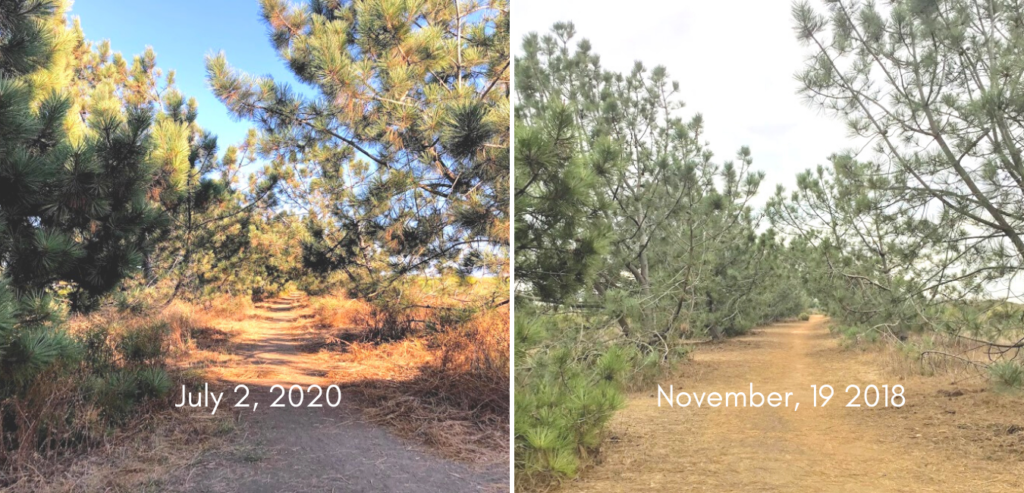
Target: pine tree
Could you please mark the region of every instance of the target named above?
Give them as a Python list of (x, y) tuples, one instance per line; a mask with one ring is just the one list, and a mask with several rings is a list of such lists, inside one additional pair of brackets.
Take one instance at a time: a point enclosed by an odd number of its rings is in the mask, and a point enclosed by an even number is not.
[[(73, 19), (54, 51), (63, 54), (74, 77), (64, 84), (72, 105), (69, 114), (83, 116), (102, 111), (118, 112), (125, 107), (141, 107), (153, 112), (147, 159), (155, 173), (145, 197), (158, 215), (152, 228), (146, 229), (141, 246), (143, 274), (129, 286), (169, 286), (170, 294), (160, 302), (166, 303), (180, 295), (191, 297), (207, 294), (215, 277), (221, 288), (236, 293), (252, 287), (244, 284), (255, 279), (237, 277), (225, 286), (225, 270), (237, 270), (237, 266), (208, 261), (213, 255), (222, 258), (242, 257), (239, 252), (251, 246), (248, 240), (248, 225), (257, 207), (271, 204), (276, 180), (272, 173), (250, 172), (248, 182), (242, 182), (241, 169), (255, 161), (255, 140), (251, 137), (238, 146), (229, 146), (220, 154), (216, 136), (198, 124), (198, 105), (195, 99), (183, 95), (175, 85), (175, 71), (164, 72), (157, 64), (157, 53), (149, 47), (142, 54), (127, 58), (111, 50), (109, 41), (94, 43), (85, 39), (79, 20)], [(86, 133), (85, 125), (77, 124), (70, 127), (69, 138), (74, 141)], [(228, 245), (233, 248), (223, 252), (216, 247)]]
[(572, 300), (591, 286), (600, 262), (600, 256), (608, 252), (611, 232), (604, 218), (604, 208), (608, 207), (607, 201), (596, 194), (598, 177), (594, 170), (613, 166), (616, 159), (615, 148), (609, 145), (592, 154), (584, 154), (570, 107), (552, 101), (557, 106), (537, 111), (536, 117), (517, 117), (516, 138), (516, 176), (515, 195), (517, 212), (515, 225), (516, 243), (516, 275), (520, 285), (529, 288), (529, 295), (541, 301), (560, 303)]
[(528, 34), (523, 41), (523, 56), (516, 58), (516, 269), (518, 279), (516, 313), (516, 481), (538, 481), (575, 475), (584, 459), (600, 447), (605, 423), (621, 403), (624, 388), (648, 381), (687, 352), (680, 339), (709, 336), (715, 339), (744, 333), (756, 325), (799, 313), (804, 304), (798, 277), (785, 265), (791, 251), (772, 230), (760, 231), (761, 212), (749, 206), (765, 174), (754, 170), (751, 150), (741, 147), (735, 160), (717, 164), (702, 137), (704, 123), (700, 114), (684, 120), (678, 87), (663, 66), (649, 69), (639, 61), (626, 74), (603, 69), (588, 40), (576, 41), (572, 23), (557, 23), (549, 35)]
[(252, 132), (241, 144), (229, 146), (219, 157), (217, 138), (197, 124), (198, 111), (195, 98), (186, 99), (174, 86), (172, 77), (163, 90), (154, 126), (152, 159), (160, 171), (150, 194), (162, 212), (165, 226), (146, 240), (156, 247), (155, 255), (146, 258), (145, 280), (151, 285), (164, 278), (173, 279), (173, 285), (168, 302), (184, 291), (190, 297), (208, 295), (214, 278), (222, 280), (233, 279), (230, 283), (218, 282), (219, 288), (238, 294), (255, 289), (261, 292), (269, 286), (251, 276), (245, 281), (242, 276), (231, 276), (231, 271), (237, 273), (244, 260), (255, 261), (247, 270), (264, 269), (274, 263), (258, 262), (244, 253), (254, 248), (249, 237), (249, 225), (274, 204), (277, 179), (273, 169), (249, 173), (246, 184), (241, 182), (242, 168), (255, 162), (255, 136)]
[[(577, 290), (576, 306), (587, 308), (598, 307), (619, 325), (624, 335), (642, 346), (660, 346), (666, 354), (671, 341), (686, 334), (708, 334), (716, 338), (745, 331), (758, 321), (758, 311), (746, 303), (757, 289), (763, 287), (773, 243), (759, 238), (756, 230), (761, 214), (748, 206), (765, 174), (752, 170), (751, 150), (741, 147), (735, 160), (717, 164), (702, 137), (704, 125), (701, 115), (683, 119), (678, 84), (671, 80), (665, 67), (648, 68), (639, 62), (626, 74), (605, 70), (586, 39), (574, 44), (575, 28), (571, 23), (557, 23), (548, 36), (528, 35), (524, 40), (522, 57), (517, 59), (517, 145), (517, 190), (517, 232), (521, 255), (516, 264), (523, 267), (528, 290), (543, 295), (562, 283)], [(587, 226), (573, 229), (582, 219)]]
[[(1012, 279), (1024, 263), (1024, 152), (1020, 146), (1022, 97), (1019, 91), (1024, 56), (1019, 48), (1024, 31), (1024, 18), (1019, 1), (940, 0), (932, 1), (896, 0), (884, 6), (871, 2), (834, 0), (817, 9), (805, 0), (795, 4), (793, 10), (797, 39), (811, 51), (805, 68), (796, 74), (807, 102), (846, 122), (852, 134), (872, 144), (864, 152), (871, 155), (855, 167), (869, 190), (841, 182), (844, 168), (835, 166), (837, 190), (850, 191), (868, 207), (857, 214), (882, 216), (869, 210), (882, 202), (872, 198), (897, 197), (898, 222), (915, 217), (942, 217), (942, 223), (911, 224), (900, 232), (905, 241), (932, 246), (944, 241), (946, 246), (937, 250), (939, 264), (953, 268), (935, 270), (920, 278), (941, 286), (962, 281), (948, 281), (954, 270), (971, 285), (990, 276)], [(883, 285), (887, 283), (866, 269), (860, 273)], [(954, 265), (941, 259), (943, 252), (959, 259)], [(855, 250), (867, 247), (853, 243)], [(885, 244), (875, 250), (890, 250)]]
[(67, 283), (75, 308), (89, 307), (96, 297), (113, 289), (121, 279), (141, 263), (144, 235), (157, 226), (159, 213), (145, 197), (156, 172), (148, 159), (148, 134), (153, 113), (146, 107), (130, 106), (123, 108), (98, 107), (79, 113), (70, 111), (75, 104), (63, 81), (74, 78), (62, 12), (55, 5), (37, 2), (15, 2), (4, 4), (3, 22), (13, 27), (5, 32), (3, 65), (0, 69), (0, 192), (0, 258), (11, 287), (21, 293), (41, 291), (58, 282)]
[(81, 348), (62, 328), (64, 313), (52, 295), (58, 289), (68, 294), (74, 309), (90, 308), (99, 296), (115, 288), (121, 279), (139, 267), (145, 247), (144, 236), (158, 226), (159, 213), (146, 198), (156, 172), (148, 159), (151, 112), (145, 106), (85, 105), (75, 98), (76, 80), (73, 33), (66, 28), (63, 4), (30, 0), (0, 1), (0, 122), (0, 343), (0, 401), (20, 391), (42, 372), (57, 365), (73, 365), (81, 355)]
[(770, 205), (774, 223), (799, 240), (809, 254), (800, 259), (808, 275), (809, 288), (829, 315), (852, 331), (899, 336), (923, 328), (960, 332), (967, 324), (949, 322), (948, 309), (990, 297), (1010, 286), (1024, 260), (1024, 171), (1022, 161), (1019, 81), (1024, 60), (1018, 47), (1024, 28), (1020, 2), (964, 0), (894, 1), (884, 6), (869, 2), (834, 0), (817, 9), (805, 0), (793, 5), (796, 38), (811, 51), (804, 69), (797, 74), (806, 101), (845, 122), (853, 135), (872, 145), (861, 150), (857, 159), (843, 152), (832, 156), (829, 163), (801, 174), (790, 198), (778, 193)]
[(959, 251), (952, 247), (966, 236), (965, 219), (946, 210), (935, 216), (918, 214), (921, 203), (892, 186), (891, 175), (882, 172), (878, 164), (841, 154), (832, 156), (829, 164), (798, 174), (796, 188), (788, 198), (779, 190), (766, 207), (775, 226), (800, 242), (806, 254), (795, 258), (794, 263), (806, 271), (806, 289), (815, 296), (820, 307), (838, 322), (856, 328), (886, 328), (887, 332), (902, 335), (934, 317), (926, 315), (948, 300), (962, 298), (965, 294), (982, 292), (980, 283), (992, 281), (1002, 273), (986, 266), (978, 248)]
[(509, 171), (509, 12), (506, 0), (444, 2), (420, 0), (378, 0), (370, 1), (316, 0), (294, 8), (279, 0), (262, 0), (262, 14), (278, 52), (305, 87), (298, 91), (269, 78), (247, 76), (229, 67), (223, 54), (208, 60), (209, 79), (217, 96), (234, 114), (259, 125), (262, 151), (276, 165), (286, 189), (281, 194), (306, 215), (309, 236), (304, 255), (306, 266), (321, 272), (342, 270), (352, 279), (355, 294), (373, 297), (385, 294), (396, 282), (411, 274), (444, 271), (507, 275)]

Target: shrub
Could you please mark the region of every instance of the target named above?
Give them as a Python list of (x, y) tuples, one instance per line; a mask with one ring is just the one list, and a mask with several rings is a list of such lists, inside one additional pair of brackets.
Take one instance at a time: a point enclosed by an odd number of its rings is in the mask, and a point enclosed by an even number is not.
[(535, 314), (531, 305), (518, 307), (514, 330), (516, 342), (514, 463), (517, 489), (541, 488), (552, 482), (576, 476), (588, 459), (599, 453), (609, 421), (624, 404), (626, 391), (648, 386), (676, 362), (688, 356), (691, 347), (670, 341), (656, 349), (614, 336), (618, 329), (586, 326), (582, 319), (572, 314)]
[(170, 378), (161, 367), (170, 327), (161, 314), (139, 313), (129, 307), (124, 311), (118, 311), (116, 302), (90, 315), (77, 315), (68, 321), (65, 312), (48, 297), (23, 295), (20, 299), (0, 284), (0, 424), (0, 463), (4, 464), (3, 472), (16, 467), (36, 467), (32, 462), (56, 457), (71, 450), (99, 443), (110, 425), (122, 423), (136, 414), (140, 404), (166, 397), (172, 386)]
[(132, 371), (116, 370), (103, 375), (98, 375), (91, 378), (89, 388), (93, 401), (100, 407), (107, 418), (113, 421), (121, 421), (135, 405), (137, 398), (136, 392), (137, 388), (137, 381), (136, 376)]
[(146, 367), (137, 372), (138, 393), (142, 399), (160, 399), (167, 396), (171, 388), (172, 383), (166, 371), (161, 368), (153, 367)]
[(337, 292), (330, 295), (313, 298), (310, 303), (314, 321), (319, 327), (339, 329), (359, 326), (371, 318), (371, 306), (364, 301), (349, 299), (343, 293)]
[(160, 319), (149, 323), (128, 329), (121, 337), (117, 345), (118, 351), (127, 364), (134, 365), (140, 364), (155, 363), (164, 356), (165, 344), (165, 339), (168, 333), (168, 325)]
[(632, 359), (632, 366), (626, 374), (625, 381), (626, 388), (631, 391), (645, 388), (653, 384), (663, 373), (665, 369), (689, 357), (692, 347), (684, 344), (680, 344), (670, 347), (668, 354), (664, 355), (658, 352), (638, 353)]
[(413, 314), (404, 307), (382, 303), (374, 303), (367, 312), (361, 313), (357, 321), (360, 326), (365, 327), (363, 335), (365, 341), (374, 342), (384, 342), (400, 340), (406, 338), (412, 332), (414, 321)]
[(110, 329), (108, 324), (103, 323), (90, 326), (83, 331), (79, 338), (85, 349), (86, 363), (88, 367), (100, 372), (108, 370), (115, 364), (116, 356), (114, 349), (109, 343), (110, 335)]
[[(531, 316), (524, 312), (517, 317), (515, 327), (517, 367), (515, 385), (515, 460), (517, 487), (541, 485), (557, 479), (574, 477), (586, 458), (598, 452), (604, 437), (606, 425), (616, 411), (624, 405), (626, 389), (638, 383), (651, 381), (664, 367), (665, 355), (658, 353), (644, 353), (625, 340), (617, 344), (596, 342), (570, 335), (559, 326), (564, 322), (552, 316)], [(668, 358), (685, 357), (686, 349), (673, 349)]]
[(106, 418), (113, 422), (121, 422), (131, 415), (137, 405), (149, 401), (166, 397), (172, 386), (170, 378), (164, 369), (150, 366), (145, 367), (118, 369), (99, 375), (94, 375), (89, 379), (88, 394)]
[(989, 374), (997, 389), (1013, 391), (1020, 390), (1024, 387), (1024, 366), (1019, 362), (1012, 360), (994, 362), (988, 368)]
[(870, 344), (876, 343), (882, 338), (881, 334), (878, 330), (856, 325), (834, 325), (830, 327), (831, 333), (841, 336), (840, 346), (849, 349), (853, 348), (865, 343)]
[(11, 339), (4, 351), (1, 369), (6, 389), (16, 393), (18, 388), (27, 385), (50, 368), (61, 366), (74, 366), (81, 358), (81, 347), (65, 331), (47, 327), (32, 327), (21, 331)]

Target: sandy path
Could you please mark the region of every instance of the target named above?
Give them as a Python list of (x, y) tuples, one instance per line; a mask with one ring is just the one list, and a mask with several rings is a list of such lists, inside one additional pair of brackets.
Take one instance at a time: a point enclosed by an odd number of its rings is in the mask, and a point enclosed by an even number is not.
[[(879, 371), (876, 361), (863, 353), (839, 350), (818, 316), (807, 322), (778, 324), (741, 338), (696, 352), (694, 362), (684, 365), (679, 374), (661, 379), (663, 389), (673, 384), (676, 392), (747, 392), (751, 382), (758, 392), (793, 392), (800, 408), (724, 408), (678, 408), (658, 407), (657, 391), (633, 396), (611, 424), (611, 437), (603, 452), (602, 463), (584, 474), (583, 480), (565, 485), (567, 490), (589, 492), (629, 491), (884, 492), (1024, 491), (1024, 434), (1000, 438), (998, 443), (970, 441), (988, 432), (957, 423), (973, 421), (971, 402), (934, 397), (934, 389), (925, 389), (924, 379), (899, 381)], [(905, 384), (908, 403), (902, 408), (845, 408), (853, 394), (845, 394), (846, 385)], [(836, 394), (826, 407), (814, 408), (811, 385), (831, 384)], [(991, 405), (1007, 405), (999, 414), (1011, 414), (1015, 402), (1003, 400)], [(1008, 418), (1024, 422), (1024, 412)], [(994, 453), (986, 449), (998, 446), (1006, 453)], [(998, 436), (1001, 424), (991, 427)]]
[(230, 328), (234, 362), (211, 373), (222, 381), (211, 386), (233, 403), (242, 394), (234, 395), (231, 390), (239, 383), (247, 385), (251, 392), (247, 402), (260, 402), (255, 411), (231, 409), (225, 402), (217, 413), (230, 413), (237, 424), (227, 441), (230, 446), (203, 455), (166, 485), (178, 491), (205, 492), (245, 491), (250, 492), (460, 492), (493, 491), (508, 483), (506, 467), (474, 468), (440, 458), (363, 420), (359, 409), (344, 396), (338, 408), (270, 408), (280, 392), (269, 392), (273, 384), (310, 386), (315, 383), (325, 388), (332, 383), (324, 380), (325, 372), (308, 351), (309, 332), (306, 321), (310, 313), (302, 295), (292, 295), (259, 305), (253, 316)]

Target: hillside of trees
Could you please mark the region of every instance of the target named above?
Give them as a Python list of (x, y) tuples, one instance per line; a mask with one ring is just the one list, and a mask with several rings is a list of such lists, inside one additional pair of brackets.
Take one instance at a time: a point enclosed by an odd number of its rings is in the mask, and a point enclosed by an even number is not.
[(170, 411), (171, 394), (200, 380), (184, 364), (220, 319), (243, 316), (253, 305), (293, 291), (314, 295), (316, 323), (335, 330), (339, 312), (360, 314), (361, 334), (354, 340), (371, 352), (405, 341), (423, 348), (421, 373), (445, 384), (423, 389), (387, 387), (415, 402), (427, 416), (456, 410), (478, 434), (508, 434), (509, 232), (509, 14), (507, 2), (309, 2), (299, 6), (276, 0), (253, 1), (282, 60), (305, 87), (301, 92), (268, 78), (250, 76), (230, 66), (224, 53), (207, 59), (208, 84), (234, 117), (253, 124), (246, 140), (223, 147), (212, 130), (197, 124), (197, 102), (175, 88), (175, 72), (158, 67), (154, 50), (126, 58), (106, 43), (86, 40), (78, 19), (68, 19), (66, 2), (51, 0), (0, 1), (0, 490), (109, 441), (113, 431)]

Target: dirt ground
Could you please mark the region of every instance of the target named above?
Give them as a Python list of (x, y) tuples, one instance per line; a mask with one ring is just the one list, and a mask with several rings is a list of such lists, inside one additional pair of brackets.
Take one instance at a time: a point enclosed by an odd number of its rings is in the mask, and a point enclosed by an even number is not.
[[(582, 479), (562, 485), (564, 491), (593, 492), (649, 491), (786, 492), (1024, 492), (1024, 399), (992, 392), (984, 381), (947, 376), (898, 378), (886, 370), (879, 352), (841, 348), (828, 331), (823, 317), (812, 317), (810, 321), (779, 324), (757, 330), (747, 336), (697, 350), (693, 361), (659, 382), (665, 390), (673, 384), (675, 392), (747, 392), (751, 382), (757, 392), (794, 392), (789, 408), (685, 407), (658, 407), (657, 387), (630, 397), (626, 408), (616, 415), (597, 465), (583, 473)], [(846, 385), (904, 385), (907, 404), (898, 407), (845, 407), (855, 393), (845, 394)], [(826, 407), (814, 408), (811, 385), (833, 385), (836, 394)]]
[[(186, 467), (179, 469), (160, 484), (161, 491), (212, 492), (244, 491), (249, 492), (470, 492), (507, 490), (508, 463), (477, 466), (447, 460), (362, 419), (359, 407), (344, 393), (339, 407), (307, 408), (270, 408), (280, 393), (269, 391), (273, 384), (329, 387), (328, 370), (310, 349), (310, 340), (316, 335), (307, 320), (312, 317), (304, 296), (296, 294), (258, 305), (252, 316), (222, 328), (230, 337), (230, 357), (206, 371), (207, 377), (216, 382), (211, 388), (226, 395), (217, 413), (232, 416), (233, 431), (221, 441), (221, 446), (201, 454)], [(237, 384), (246, 384), (251, 392), (246, 402), (260, 404), (253, 411), (227, 407), (243, 395), (231, 392)]]

